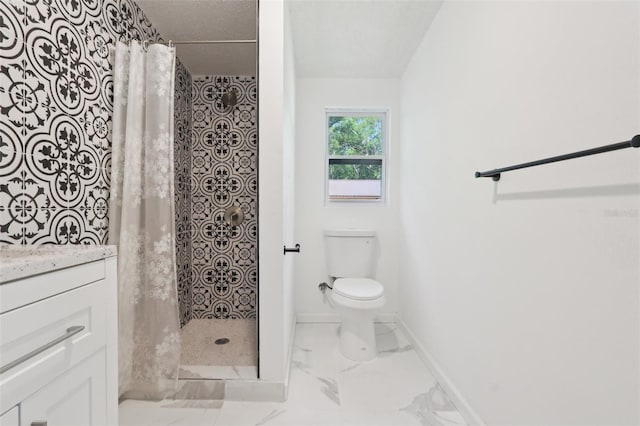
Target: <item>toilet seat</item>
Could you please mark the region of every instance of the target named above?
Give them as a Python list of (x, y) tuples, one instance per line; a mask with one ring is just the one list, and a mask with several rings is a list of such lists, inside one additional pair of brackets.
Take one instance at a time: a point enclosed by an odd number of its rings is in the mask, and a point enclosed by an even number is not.
[(384, 292), (384, 287), (378, 282), (372, 279), (366, 278), (339, 278), (334, 282), (333, 291), (336, 295), (339, 295), (349, 299), (364, 301), (376, 300), (383, 296)]

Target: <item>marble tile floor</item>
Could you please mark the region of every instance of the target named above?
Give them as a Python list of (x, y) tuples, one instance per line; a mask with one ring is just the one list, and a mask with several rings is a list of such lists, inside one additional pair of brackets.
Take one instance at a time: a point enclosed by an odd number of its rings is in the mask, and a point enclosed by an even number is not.
[(466, 424), (457, 409), (424, 365), (402, 332), (393, 324), (375, 324), (379, 357), (372, 361), (359, 363), (348, 360), (339, 353), (338, 344), (339, 324), (297, 324), (289, 385), (289, 396), (286, 402), (185, 401), (171, 400), (152, 402), (127, 400), (120, 404), (120, 426), (209, 425), (291, 425), (394, 425), (458, 426)]

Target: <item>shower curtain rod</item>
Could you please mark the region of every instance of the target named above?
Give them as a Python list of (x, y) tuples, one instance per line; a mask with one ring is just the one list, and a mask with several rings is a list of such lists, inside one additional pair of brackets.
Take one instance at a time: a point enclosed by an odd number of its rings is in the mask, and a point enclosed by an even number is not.
[(171, 40), (167, 42), (159, 41), (147, 41), (147, 43), (152, 44), (178, 45), (181, 44), (248, 44), (255, 43), (258, 41), (254, 39), (255, 40), (197, 40), (175, 41)]

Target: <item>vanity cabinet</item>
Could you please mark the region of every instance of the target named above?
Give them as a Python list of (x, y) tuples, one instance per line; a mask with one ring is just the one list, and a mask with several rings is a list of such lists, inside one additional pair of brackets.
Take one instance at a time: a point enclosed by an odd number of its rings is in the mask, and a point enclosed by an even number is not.
[(106, 424), (106, 394), (105, 351), (102, 349), (65, 372), (20, 403), (21, 425), (43, 425), (45, 421), (47, 426), (64, 425), (99, 425)]
[(5, 426), (19, 426), (19, 407), (16, 406), (11, 409), (2, 415), (0, 417), (0, 425)]
[[(31, 276), (0, 282), (0, 426), (17, 425), (24, 426), (117, 425), (117, 304), (116, 259), (114, 255)], [(5, 260), (0, 249), (0, 262)]]

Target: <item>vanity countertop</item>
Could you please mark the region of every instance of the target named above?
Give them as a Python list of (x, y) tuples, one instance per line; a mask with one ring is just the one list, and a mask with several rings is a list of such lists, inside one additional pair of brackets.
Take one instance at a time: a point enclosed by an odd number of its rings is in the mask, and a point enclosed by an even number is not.
[(115, 245), (102, 246), (98, 245), (18, 245), (0, 244), (0, 284), (10, 281), (77, 265), (114, 256), (118, 253)]

